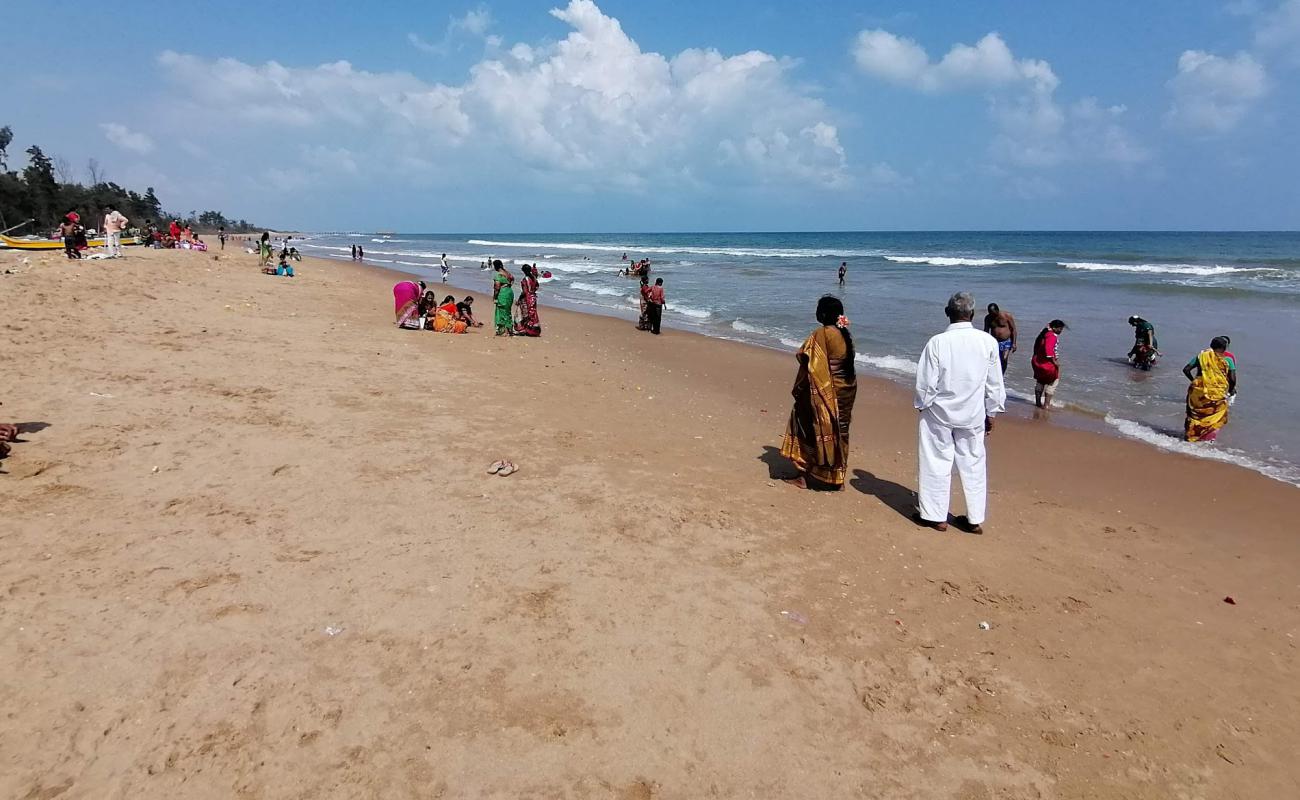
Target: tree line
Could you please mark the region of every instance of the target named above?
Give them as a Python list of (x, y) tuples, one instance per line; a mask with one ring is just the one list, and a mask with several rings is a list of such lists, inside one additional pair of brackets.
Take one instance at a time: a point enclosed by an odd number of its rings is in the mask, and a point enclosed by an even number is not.
[(25, 149), (29, 162), (20, 172), (9, 169), (9, 149), (14, 137), (10, 126), (0, 127), (0, 231), (28, 220), (36, 220), (32, 225), (16, 230), (15, 234), (46, 233), (58, 225), (69, 212), (77, 212), (87, 227), (96, 228), (106, 206), (112, 205), (129, 219), (132, 227), (141, 226), (150, 221), (162, 225), (173, 219), (198, 231), (215, 232), (220, 226), (233, 233), (244, 233), (263, 230), (243, 219), (229, 219), (220, 211), (178, 213), (165, 211), (152, 186), (142, 194), (107, 180), (97, 162), (92, 159), (88, 166), (90, 181), (88, 185), (74, 179), (65, 162), (49, 156), (36, 144)]

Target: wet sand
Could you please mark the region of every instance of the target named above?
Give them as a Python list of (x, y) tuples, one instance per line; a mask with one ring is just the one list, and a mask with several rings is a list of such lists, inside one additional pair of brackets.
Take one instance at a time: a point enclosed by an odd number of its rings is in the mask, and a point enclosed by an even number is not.
[[(619, 320), (544, 309), (541, 340), (397, 331), (392, 325), (390, 273), (339, 262), (303, 261), (294, 280), (261, 276), (251, 255), (130, 250), (116, 263), (2, 253), (6, 343), (2, 415), (27, 431), (0, 468), (0, 703), (0, 797), (614, 797), (1149, 798), (1290, 797), (1300, 792), (1297, 642), (1300, 490), (1241, 469), (1031, 420), (1007, 419), (990, 439), (992, 495), (986, 536), (924, 531), (908, 522), (915, 482), (915, 418), (907, 392), (885, 381), (864, 380), (854, 416), (851, 488), (840, 494), (798, 492), (777, 480), (787, 469), (775, 453), (789, 408), (792, 356), (669, 330), (654, 338)], [(484, 474), (498, 457), (521, 465), (509, 479)]]

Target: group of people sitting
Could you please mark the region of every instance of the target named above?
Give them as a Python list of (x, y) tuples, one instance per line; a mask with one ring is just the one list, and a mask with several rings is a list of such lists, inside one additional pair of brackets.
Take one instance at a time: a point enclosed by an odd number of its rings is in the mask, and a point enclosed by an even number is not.
[[(404, 280), (393, 287), (396, 326), (400, 328), (458, 334), (482, 326), (473, 313), (473, 296), (467, 296), (459, 302), (451, 295), (446, 295), (441, 302), (423, 280)], [(541, 328), (537, 299), (539, 283), (536, 265), (523, 265), (518, 300), (515, 295), (515, 278), (499, 259), (493, 261), (493, 294), (495, 331), (497, 336), (541, 336)], [(514, 309), (518, 309), (518, 321), (514, 315)]]
[(207, 251), (207, 245), (192, 229), (189, 225), (182, 226), (178, 220), (171, 220), (165, 230), (161, 229), (151, 221), (146, 223), (142, 236), (142, 244), (157, 249), (184, 249), (200, 251)]
[(429, 290), (425, 281), (401, 281), (393, 287), (394, 292), (396, 323), (399, 328), (414, 330), (426, 330), (443, 333), (462, 334), (472, 327), (482, 327), (482, 323), (475, 318), (473, 312), (473, 296), (467, 296), (459, 303), (452, 295), (446, 295), (440, 303), (433, 290)]
[(275, 266), (266, 265), (261, 268), (264, 274), (287, 277), (295, 277), (295, 273), (293, 268), (288, 262), (289, 254), (286, 252), (282, 252), (279, 257), (279, 263)]

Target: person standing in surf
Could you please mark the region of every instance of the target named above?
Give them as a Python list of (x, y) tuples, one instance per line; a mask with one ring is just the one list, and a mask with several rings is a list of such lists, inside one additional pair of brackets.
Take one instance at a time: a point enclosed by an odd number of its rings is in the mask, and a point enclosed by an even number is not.
[(841, 262), (838, 271), (838, 280), (839, 286), (844, 287), (846, 280), (847, 266), (847, 262)]
[(1034, 351), (1031, 363), (1036, 382), (1035, 393), (1035, 406), (1042, 409), (1049, 409), (1060, 380), (1059, 349), (1059, 337), (1067, 326), (1062, 320), (1054, 319), (1043, 329), (1035, 340)]
[(1183, 372), (1189, 381), (1186, 404), (1185, 439), (1189, 442), (1213, 442), (1227, 421), (1231, 402), (1237, 391), (1237, 373), (1235, 359), (1229, 351), (1230, 341), (1227, 336), (1217, 336), (1210, 343), (1210, 347), (1196, 356), (1184, 367)]
[(1017, 331), (1014, 317), (1008, 312), (1001, 311), (997, 303), (990, 303), (987, 308), (988, 312), (984, 321), (983, 332), (990, 333), (998, 343), (1001, 371), (1005, 376), (1009, 363), (1009, 356), (1017, 350)]

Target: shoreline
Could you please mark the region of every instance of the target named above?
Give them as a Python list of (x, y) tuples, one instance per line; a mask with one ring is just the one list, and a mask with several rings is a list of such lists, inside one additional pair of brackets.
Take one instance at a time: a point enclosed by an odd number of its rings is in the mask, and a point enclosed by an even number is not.
[[(1049, 411), (1036, 410), (1031, 398), (1009, 389), (1007, 410), (1002, 417), (1052, 425), (1113, 439), (1139, 443), (1150, 451), (1229, 465), (1295, 488), (1300, 488), (1300, 481), (1245, 453), (1227, 453), (1221, 450), (1175, 440), (1165, 431), (1115, 416), (1110, 413), (1067, 402)], [(402, 266), (351, 260), (327, 255), (303, 255), (304, 259), (313, 258), (332, 264), (340, 262), (388, 272), (400, 279), (412, 275), (424, 277), (430, 288), (443, 285), (467, 292), (484, 293), (481, 289), (470, 288), (455, 279), (458, 270), (475, 269), (470, 267), (453, 267), (451, 281), (442, 285), (436, 265), (422, 273)], [(538, 304), (548, 309), (623, 321), (631, 320), (601, 306), (582, 307), (578, 304), (552, 303), (547, 297), (544, 283)], [(883, 381), (904, 391), (907, 404), (911, 402), (910, 379), (859, 361), (859, 368), (872, 380)], [(790, 350), (782, 346), (676, 328), (677, 332), (788, 355)], [(935, 334), (943, 327), (936, 323)], [(666, 315), (665, 320), (671, 323), (671, 316)], [(518, 267), (511, 262), (512, 272)], [(491, 271), (480, 271), (489, 276)]]
[[(990, 437), (990, 513), (985, 536), (929, 532), (910, 523), (917, 423), (905, 390), (880, 378), (860, 383), (846, 492), (801, 492), (784, 484), (776, 447), (789, 412), (793, 357), (677, 330), (652, 338), (615, 319), (548, 307), (541, 339), (397, 331), (391, 315), (393, 271), (308, 257), (292, 279), (264, 276), (243, 252), (129, 251), (121, 261), (68, 262), (48, 256), (0, 279), (10, 303), (4, 417), (25, 431), (0, 467), (0, 637), (2, 796), (243, 796), (852, 797), (1286, 797), (1300, 781), (1292, 753), (1300, 732), (1300, 634), (1294, 610), (1300, 497), (1292, 487), (1228, 465), (1154, 452), (1143, 444), (1009, 418)], [(83, 326), (51, 312), (51, 297), (73, 302)], [(484, 472), (498, 458), (522, 468), (506, 479)]]

